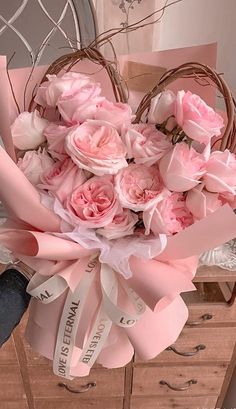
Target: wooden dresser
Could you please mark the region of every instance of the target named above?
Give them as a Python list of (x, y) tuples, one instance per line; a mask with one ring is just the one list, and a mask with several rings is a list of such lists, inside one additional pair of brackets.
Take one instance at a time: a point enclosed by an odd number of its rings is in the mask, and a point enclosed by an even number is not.
[(53, 375), (50, 363), (45, 359), (35, 354), (23, 339), (24, 321), (15, 331), (13, 336), (0, 351), (0, 409), (162, 409), (208, 409), (221, 408), (236, 362), (236, 303), (233, 296), (230, 303), (226, 303), (218, 287), (218, 282), (236, 282), (236, 274), (215, 267), (213, 268), (200, 268), (195, 279), (198, 291), (185, 295), (185, 299), (189, 307), (189, 320), (176, 343), (162, 353), (154, 360), (148, 362), (141, 362), (137, 357), (126, 368), (107, 370), (97, 366), (93, 369), (89, 377), (77, 379), (73, 381), (66, 381)]

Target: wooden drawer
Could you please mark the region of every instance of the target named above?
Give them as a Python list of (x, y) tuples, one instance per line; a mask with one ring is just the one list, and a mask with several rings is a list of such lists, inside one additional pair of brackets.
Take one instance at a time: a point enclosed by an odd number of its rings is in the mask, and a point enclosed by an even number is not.
[(231, 307), (226, 302), (220, 289), (218, 283), (210, 282), (212, 283), (195, 283), (198, 287), (198, 291), (189, 292), (181, 294), (181, 295), (188, 307), (189, 311), (189, 318), (186, 325), (195, 326), (210, 325), (231, 323), (236, 325), (236, 302)]
[(0, 365), (4, 364), (8, 364), (8, 365), (12, 364), (16, 364), (18, 362), (17, 359), (15, 347), (12, 336), (0, 349)]
[[(47, 366), (29, 366), (28, 369), (33, 397), (36, 398), (46, 398), (77, 399), (85, 398), (86, 399), (91, 398), (91, 399), (99, 397), (116, 397), (123, 396), (124, 392), (124, 379), (125, 369), (123, 368), (111, 370), (103, 369), (92, 369), (90, 375), (86, 377), (77, 378), (72, 381), (64, 380), (63, 378), (57, 377), (52, 373), (52, 368)], [(81, 390), (81, 387), (88, 385), (90, 383), (95, 383), (97, 386), (92, 387), (85, 392), (80, 394), (72, 393), (65, 388), (58, 386), (58, 383), (63, 383), (70, 387), (77, 390)]]
[[(137, 396), (141, 395), (152, 396), (150, 395), (163, 396), (176, 396), (180, 397), (187, 396), (193, 396), (218, 395), (220, 392), (226, 371), (228, 365), (224, 364), (219, 365), (197, 366), (187, 366), (147, 367), (134, 367), (133, 386), (132, 394)], [(165, 384), (161, 384), (163, 381), (167, 382), (172, 386), (176, 388), (187, 387), (186, 390), (173, 390)], [(191, 379), (198, 382), (195, 384), (187, 385)]]
[(208, 397), (202, 397), (174, 398), (149, 398), (147, 397), (143, 398), (131, 397), (131, 404), (130, 409), (189, 409), (214, 409), (216, 405), (217, 400), (218, 396), (210, 396)]
[(15, 402), (1, 402), (1, 409), (28, 409), (28, 405), (26, 401), (19, 401)]
[(80, 401), (78, 407), (78, 400), (61, 401), (53, 400), (54, 401), (46, 400), (35, 400), (34, 403), (35, 409), (91, 409), (123, 409), (123, 399), (119, 398), (120, 399), (115, 399), (89, 400), (85, 399)]
[(20, 400), (20, 401), (26, 398), (22, 381), (20, 369), (16, 366), (1, 365), (0, 368), (0, 402), (5, 401), (16, 401)]
[(222, 324), (226, 324), (230, 323), (236, 325), (236, 304), (230, 307), (225, 303), (207, 303), (205, 304), (201, 303), (199, 304), (192, 304), (188, 305), (189, 313), (189, 317), (186, 325), (190, 327), (205, 326), (209, 326), (214, 325), (219, 323)]
[[(203, 363), (207, 361), (218, 362), (229, 362), (231, 358), (236, 338), (236, 328), (222, 327), (214, 328), (184, 328), (175, 344), (171, 345), (174, 349), (165, 350), (155, 358), (148, 363), (162, 363), (166, 362), (175, 363), (179, 362), (181, 363), (196, 362)], [(136, 359), (137, 364), (143, 361)]]

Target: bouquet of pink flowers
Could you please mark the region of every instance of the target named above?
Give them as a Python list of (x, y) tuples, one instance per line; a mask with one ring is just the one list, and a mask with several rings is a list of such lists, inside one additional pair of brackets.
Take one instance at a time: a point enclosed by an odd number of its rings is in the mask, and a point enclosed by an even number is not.
[[(236, 224), (234, 215), (236, 188), (236, 156), (228, 150), (212, 150), (212, 142), (222, 137), (223, 119), (197, 95), (181, 90), (176, 94), (166, 89), (150, 99), (150, 104), (135, 115), (127, 103), (109, 101), (102, 94), (101, 86), (90, 77), (71, 71), (61, 76), (51, 75), (39, 86), (35, 99), (36, 109), (21, 113), (11, 126), (12, 141), (18, 150), (17, 166), (1, 150), (0, 195), (11, 215), (6, 225), (1, 228), (0, 241), (21, 260), (37, 271), (29, 284), (28, 291), (34, 297), (27, 331), (30, 342), (37, 350), (54, 361), (54, 372), (64, 377), (86, 375), (96, 360), (107, 367), (117, 367), (128, 363), (135, 349), (143, 359), (150, 359), (174, 342), (187, 319), (187, 310), (179, 293), (195, 289), (191, 281), (196, 270), (198, 255), (236, 236)], [(21, 185), (17, 206), (9, 191), (18, 193)]]
[(116, 247), (117, 240), (126, 237), (128, 241), (134, 243), (152, 237), (175, 234), (211, 213), (227, 202), (234, 208), (235, 204), (236, 185), (235, 180), (236, 156), (228, 150), (211, 152), (210, 146), (212, 138), (219, 136), (224, 125), (223, 119), (198, 96), (188, 91), (179, 91), (176, 95), (168, 90), (161, 92), (152, 101), (150, 109), (141, 122), (137, 123), (129, 105), (125, 103), (113, 103), (102, 96), (100, 85), (87, 76), (74, 72), (69, 72), (60, 77), (49, 75), (48, 80), (39, 87), (35, 100), (44, 110), (53, 109), (58, 113), (58, 120), (54, 122), (48, 120), (41, 116), (38, 110), (20, 113), (11, 127), (14, 145), (19, 149), (25, 151), (18, 161), (18, 167), (38, 190), (44, 201), (63, 221), (64, 230), (75, 237), (80, 244), (89, 248), (93, 241), (101, 251)]

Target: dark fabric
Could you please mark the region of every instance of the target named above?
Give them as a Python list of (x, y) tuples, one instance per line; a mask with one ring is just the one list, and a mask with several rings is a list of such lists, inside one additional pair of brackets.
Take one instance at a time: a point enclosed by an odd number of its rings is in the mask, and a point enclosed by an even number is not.
[(0, 275), (0, 346), (7, 341), (16, 325), (19, 323), (22, 317), (28, 306), (30, 299), (30, 295), (25, 291), (29, 280), (18, 271), (14, 269), (9, 269)]

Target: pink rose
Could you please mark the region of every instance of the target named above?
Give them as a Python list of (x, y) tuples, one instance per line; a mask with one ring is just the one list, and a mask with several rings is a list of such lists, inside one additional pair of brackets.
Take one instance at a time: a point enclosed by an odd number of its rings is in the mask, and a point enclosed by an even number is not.
[(123, 209), (115, 215), (111, 223), (102, 228), (97, 230), (97, 232), (101, 235), (105, 237), (109, 240), (120, 238), (125, 236), (132, 235), (134, 232), (135, 224), (136, 224), (138, 220), (138, 216), (134, 213), (132, 212), (128, 209)]
[(169, 235), (177, 233), (184, 229), (193, 223), (193, 217), (190, 212), (186, 206), (184, 195), (181, 193), (177, 193), (175, 192), (170, 195), (162, 200), (154, 207), (145, 211), (143, 215), (144, 224), (146, 228), (146, 234), (149, 234), (150, 230), (156, 235), (161, 234), (165, 234)]
[(65, 150), (65, 141), (67, 134), (74, 128), (72, 127), (67, 127), (62, 124), (58, 123), (49, 123), (49, 125), (45, 128), (44, 133), (48, 143), (48, 150), (51, 155), (56, 158), (62, 160), (69, 156), (68, 155)]
[(207, 217), (211, 213), (216, 211), (220, 207), (223, 205), (222, 201), (219, 194), (209, 192), (204, 189), (204, 184), (202, 184), (189, 191), (186, 198), (186, 205), (189, 210), (197, 220)]
[(199, 180), (205, 172), (205, 162), (202, 156), (193, 149), (183, 142), (184, 143), (178, 143), (165, 155), (160, 159), (159, 165), (160, 173), (164, 183), (169, 190), (179, 192), (183, 192), (191, 189), (200, 183)]
[(58, 100), (62, 95), (68, 91), (80, 91), (84, 87), (91, 83), (91, 79), (85, 75), (73, 72), (66, 72), (63, 76), (59, 77), (55, 75), (47, 75), (48, 81), (43, 82), (40, 86), (38, 90), (34, 101), (42, 106), (47, 106), (56, 107)]
[(99, 104), (95, 112), (95, 114), (94, 118), (99, 120), (103, 120), (113, 124), (116, 128), (119, 133), (120, 133), (123, 127), (129, 127), (133, 118), (131, 107), (127, 104), (123, 103), (113, 103), (107, 100), (105, 100), (100, 104)]
[(206, 173), (203, 178), (204, 180), (206, 189), (212, 192), (216, 192), (220, 193), (227, 192), (234, 194), (236, 194), (236, 159), (235, 154), (230, 152), (229, 150), (225, 150), (224, 152), (220, 151), (216, 151), (212, 152), (209, 159), (206, 164)]
[(48, 121), (43, 118), (41, 118), (38, 111), (32, 112), (24, 112), (19, 115), (11, 126), (11, 131), (14, 145), (19, 149), (23, 150), (34, 149), (43, 143), (46, 139), (44, 135), (44, 130), (48, 123)]
[(66, 142), (66, 150), (68, 154), (77, 165), (82, 168), (90, 171), (96, 175), (113, 174), (117, 173), (119, 170), (128, 165), (125, 159), (126, 153), (126, 149), (118, 133), (114, 127), (106, 122), (100, 121), (92, 121), (90, 120), (77, 127), (68, 134)]
[(57, 103), (58, 109), (62, 117), (67, 123), (72, 124), (83, 122), (88, 119), (94, 119), (98, 104), (100, 104), (105, 98), (100, 96), (101, 90), (100, 85), (91, 81), (78, 89), (75, 88), (63, 93), (59, 98)]
[(40, 181), (40, 177), (44, 171), (45, 171), (51, 167), (54, 163), (54, 162), (46, 152), (45, 149), (40, 149), (37, 151), (27, 151), (24, 155), (24, 157), (19, 159), (17, 164), (19, 168), (33, 185), (37, 185)]
[(236, 209), (236, 195), (228, 192), (224, 192), (219, 194), (219, 199), (221, 200), (222, 204), (222, 205), (227, 204), (233, 209)]
[(175, 108), (175, 114), (176, 120), (178, 124), (183, 130), (186, 134), (190, 138), (206, 145), (210, 142), (213, 136), (219, 136), (224, 125), (223, 118), (218, 114), (210, 107), (197, 95), (193, 94), (189, 91), (186, 92), (182, 90), (177, 93)]
[(163, 188), (163, 184), (160, 179), (157, 167), (153, 166), (147, 167), (144, 165), (130, 164), (128, 167), (122, 170), (117, 174), (115, 178), (116, 190), (120, 201), (123, 207), (128, 208), (135, 211), (141, 211), (157, 202), (161, 200), (165, 197), (167, 190)]
[(86, 177), (83, 171), (76, 166), (71, 160), (72, 159), (68, 158), (61, 162), (59, 161), (55, 163), (41, 175), (41, 182), (38, 186), (38, 188), (50, 191), (63, 203), (65, 199), (69, 196), (74, 189), (82, 185), (86, 181)]
[[(154, 98), (151, 101), (150, 109), (148, 113), (148, 122), (150, 123), (157, 124), (161, 124), (167, 120), (169, 118), (174, 115), (174, 105), (176, 98), (175, 94), (171, 91), (167, 90), (160, 93)], [(173, 119), (172, 122), (173, 124)]]
[(157, 162), (172, 146), (171, 142), (167, 140), (165, 135), (156, 129), (154, 125), (140, 123), (140, 124), (131, 125), (131, 126), (124, 135), (123, 139), (127, 148), (128, 154), (128, 158), (134, 158), (135, 163), (146, 164), (144, 165), (150, 166)]
[(108, 176), (102, 177), (93, 177), (86, 182), (81, 186), (75, 189), (67, 200), (66, 207), (69, 212), (72, 221), (77, 224), (86, 226), (88, 228), (97, 228), (107, 226), (113, 219), (119, 208), (119, 204), (114, 189), (112, 177)]

